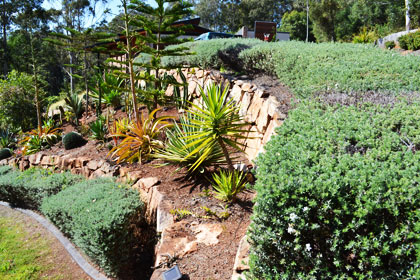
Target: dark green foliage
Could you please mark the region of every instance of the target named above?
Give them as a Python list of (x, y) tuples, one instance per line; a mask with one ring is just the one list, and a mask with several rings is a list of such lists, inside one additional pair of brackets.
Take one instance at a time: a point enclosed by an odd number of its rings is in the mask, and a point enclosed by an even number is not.
[(72, 149), (75, 148), (80, 147), (86, 144), (87, 141), (78, 133), (76, 132), (70, 132), (63, 137), (62, 141), (66, 150)]
[(419, 276), (420, 213), (420, 152), (420, 105), (399, 104), (394, 107), (366, 105), (362, 107), (326, 107), (316, 104), (305, 104), (290, 113), (288, 120), (277, 130), (277, 134), (266, 146), (266, 152), (258, 158), (257, 182), (255, 187), (258, 193), (249, 236), (252, 244), (251, 263), (251, 272), (258, 279), (413, 279)]
[(17, 139), (15, 138), (13, 133), (12, 130), (5, 128), (7, 129), (1, 129), (0, 127), (0, 148), (11, 148), (15, 146), (17, 141)]
[[(294, 10), (290, 12), (287, 12), (283, 15), (280, 28), (280, 31), (285, 32), (290, 32), (290, 39), (293, 40), (305, 41), (307, 32), (307, 16), (306, 11), (300, 11)], [(309, 36), (308, 40), (312, 42), (315, 40), (312, 30), (314, 26), (310, 20), (309, 25)]]
[(377, 48), (373, 46), (343, 43), (337, 43), (307, 44), (303, 42), (291, 42), (265, 43), (259, 40), (241, 39), (220, 39), (214, 40), (190, 43), (184, 44), (198, 54), (182, 58), (185, 64), (196, 65), (206, 68), (218, 68), (226, 64), (218, 55), (218, 50), (237, 46), (241, 50), (236, 63), (243, 66), (242, 71), (249, 71), (277, 76), (279, 81), (291, 88), (294, 93), (300, 97), (307, 97), (314, 93), (336, 92), (345, 93), (370, 91), (400, 94), (420, 91), (420, 83), (417, 78), (420, 73), (420, 58), (413, 56), (401, 56)]
[(11, 149), (6, 148), (2, 148), (1, 150), (0, 148), (0, 160), (2, 160), (8, 158), (12, 156), (12, 154), (10, 150)]
[(0, 200), (4, 200), (16, 206), (33, 209), (38, 209), (44, 199), (82, 180), (80, 176), (73, 175), (69, 173), (52, 174), (46, 170), (38, 169), (30, 169), (24, 172), (13, 171), (3, 174), (0, 171)]
[(105, 119), (103, 116), (99, 116), (96, 120), (89, 124), (89, 125), (92, 135), (91, 137), (96, 140), (103, 141), (104, 141), (108, 130), (106, 124)]
[(386, 49), (394, 49), (396, 45), (394, 41), (389, 41), (385, 43), (385, 45)]
[(98, 264), (103, 269), (108, 273), (113, 275), (123, 270), (132, 255), (134, 248), (138, 246), (135, 242), (133, 235), (133, 229), (132, 225), (138, 224), (139, 220), (139, 215), (143, 209), (143, 205), (139, 199), (138, 195), (135, 191), (119, 186), (112, 180), (100, 180), (86, 181), (66, 189), (58, 194), (45, 200), (41, 208), (42, 212), (63, 232), (72, 238), (73, 242)]
[(83, 105), (83, 98), (81, 97), (77, 94), (73, 94), (65, 98), (65, 101), (68, 108), (74, 115), (74, 117), (76, 125), (78, 125), (78, 119), (81, 118), (82, 115), (84, 110)]
[(406, 35), (402, 36), (398, 39), (400, 47), (401, 48), (407, 50), (419, 50), (420, 48), (420, 31), (418, 31), (416, 32), (410, 33)]

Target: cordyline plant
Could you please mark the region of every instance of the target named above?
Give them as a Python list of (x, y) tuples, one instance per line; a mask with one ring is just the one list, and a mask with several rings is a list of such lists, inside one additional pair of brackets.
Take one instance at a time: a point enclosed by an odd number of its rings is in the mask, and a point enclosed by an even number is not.
[(189, 142), (185, 149), (196, 145), (196, 148), (187, 155), (186, 159), (200, 153), (200, 156), (190, 169), (194, 170), (214, 152), (217, 146), (221, 148), (227, 163), (230, 171), (233, 172), (234, 168), (228, 149), (230, 147), (237, 151), (241, 151), (242, 144), (237, 140), (248, 138), (242, 134), (248, 131), (241, 128), (248, 125), (239, 114), (239, 107), (232, 99), (228, 100), (228, 87), (223, 88), (219, 85), (212, 84), (205, 90), (200, 87), (200, 94), (202, 101), (201, 107), (194, 104), (190, 105), (193, 107), (187, 111), (194, 117), (190, 120), (192, 128), (196, 128), (189, 133), (185, 137)]
[(151, 158), (152, 154), (159, 149), (163, 149), (164, 143), (159, 139), (162, 131), (166, 128), (172, 126), (172, 125), (168, 120), (174, 117), (165, 116), (157, 118), (154, 117), (159, 109), (156, 109), (150, 113), (147, 119), (141, 118), (139, 122), (133, 120), (129, 126), (127, 131), (113, 134), (110, 137), (117, 138), (121, 138), (123, 139), (120, 144), (115, 147), (109, 152), (108, 156), (116, 158), (117, 162), (127, 162), (132, 163), (137, 161), (141, 163), (143, 161)]

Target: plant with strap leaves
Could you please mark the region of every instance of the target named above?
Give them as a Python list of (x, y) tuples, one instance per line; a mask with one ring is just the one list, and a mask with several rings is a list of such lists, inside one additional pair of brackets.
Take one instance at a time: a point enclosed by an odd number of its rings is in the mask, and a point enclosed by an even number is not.
[(228, 147), (230, 147), (237, 151), (241, 151), (242, 144), (237, 140), (247, 138), (241, 134), (248, 131), (243, 129), (247, 124), (239, 114), (239, 107), (232, 99), (228, 100), (228, 87), (223, 88), (219, 85), (212, 84), (205, 90), (200, 88), (200, 94), (202, 101), (201, 107), (194, 104), (190, 105), (193, 107), (187, 111), (192, 115), (190, 127), (195, 128), (184, 137), (190, 142), (185, 149), (195, 146), (197, 147), (185, 157), (187, 159), (200, 153), (200, 155), (194, 164), (189, 169), (194, 170), (198, 168), (219, 146), (223, 153), (230, 171), (234, 170), (232, 161)]
[(141, 163), (151, 158), (153, 153), (159, 149), (162, 149), (164, 145), (160, 139), (161, 133), (165, 128), (172, 126), (172, 123), (168, 122), (169, 119), (174, 118), (169, 116), (164, 116), (156, 118), (153, 116), (161, 109), (156, 109), (149, 114), (147, 119), (141, 118), (139, 122), (133, 120), (129, 126), (127, 132), (118, 132), (110, 136), (118, 139), (118, 137), (123, 139), (120, 143), (109, 152), (108, 156), (115, 158), (117, 163), (124, 162), (132, 163), (137, 161)]

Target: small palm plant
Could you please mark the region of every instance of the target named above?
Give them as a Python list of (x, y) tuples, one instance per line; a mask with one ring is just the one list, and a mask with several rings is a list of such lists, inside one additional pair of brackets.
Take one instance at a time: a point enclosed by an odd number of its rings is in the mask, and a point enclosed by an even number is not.
[(77, 94), (74, 94), (70, 96), (66, 98), (65, 97), (65, 101), (67, 106), (71, 111), (74, 115), (76, 125), (79, 125), (79, 123), (78, 119), (82, 116), (84, 108), (83, 107), (83, 98), (78, 96)]
[(198, 172), (203, 173), (209, 166), (222, 164), (225, 163), (224, 156), (220, 146), (216, 145), (213, 151), (193, 169), (194, 165), (199, 159), (202, 156), (203, 150), (201, 150), (188, 157), (187, 156), (199, 146), (199, 142), (195, 145), (189, 145), (191, 141), (185, 137), (187, 135), (198, 134), (202, 132), (203, 128), (199, 126), (193, 126), (192, 120), (197, 117), (188, 113), (185, 115), (180, 117), (180, 124), (175, 123), (172, 129), (166, 131), (166, 135), (167, 141), (165, 149), (157, 151), (156, 157), (164, 160), (166, 162), (162, 165), (174, 165), (179, 166), (179, 169), (183, 167), (189, 168), (188, 169), (189, 176), (196, 175)]
[(139, 122), (133, 121), (129, 126), (127, 132), (123, 132), (112, 134), (111, 137), (124, 139), (108, 153), (109, 156), (116, 158), (117, 162), (127, 162), (131, 163), (137, 161), (141, 162), (151, 158), (153, 153), (159, 149), (162, 149), (164, 145), (160, 139), (161, 133), (165, 128), (172, 126), (172, 123), (166, 121), (174, 117), (166, 116), (155, 118), (154, 116), (159, 109), (155, 109), (149, 114), (148, 118), (144, 120), (142, 117)]
[(89, 124), (90, 129), (92, 134), (92, 138), (100, 141), (104, 141), (106, 137), (106, 135), (108, 131), (105, 121), (105, 119), (103, 116), (99, 116), (96, 120)]
[(193, 129), (184, 137), (188, 140), (189, 144), (185, 146), (186, 150), (194, 146), (195, 148), (185, 157), (186, 159), (201, 154), (192, 166), (192, 170), (198, 168), (215, 150), (218, 145), (223, 153), (230, 171), (234, 170), (233, 164), (228, 149), (230, 147), (237, 151), (241, 151), (241, 145), (237, 140), (247, 138), (242, 134), (247, 131), (242, 129), (246, 125), (239, 113), (239, 108), (233, 100), (228, 100), (228, 87), (222, 89), (220, 85), (211, 84), (205, 92), (201, 87), (200, 92), (203, 105), (200, 107), (192, 103), (192, 108), (188, 111), (193, 117), (189, 126)]
[(235, 202), (237, 196), (240, 192), (244, 190), (246, 182), (247, 182), (246, 177), (244, 173), (240, 171), (227, 171), (221, 170), (219, 174), (215, 173), (213, 176), (213, 180), (214, 182), (213, 187), (216, 194), (216, 198), (229, 203)]

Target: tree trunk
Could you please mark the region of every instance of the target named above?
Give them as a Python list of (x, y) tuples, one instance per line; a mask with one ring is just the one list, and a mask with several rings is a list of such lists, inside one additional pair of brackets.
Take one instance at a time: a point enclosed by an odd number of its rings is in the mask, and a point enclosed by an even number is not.
[(410, 0), (405, 0), (406, 11), (405, 15), (406, 21), (406, 31), (409, 31), (411, 27), (410, 24), (411, 26), (410, 13)]
[[(3, 74), (5, 79), (7, 78), (8, 70), (8, 54), (7, 35), (7, 26), (5, 22), (3, 22), (2, 30), (3, 36)], [(5, 12), (5, 11), (2, 12), (5, 13), (1, 16), (4, 18), (6, 17)], [(3, 7), (5, 7), (5, 0), (3, 0)]]
[(226, 147), (226, 146), (222, 140), (223, 139), (218, 138), (218, 142), (221, 147), (227, 163), (229, 171), (233, 172), (234, 170), (233, 164), (230, 158), (229, 153)]
[(129, 23), (127, 4), (126, 0), (122, 0), (124, 11), (125, 32), (126, 38), (127, 47), (128, 63), (130, 79), (130, 86), (132, 97), (133, 109), (135, 118), (137, 123), (140, 123), (141, 121), (138, 110), (137, 105), (136, 93), (135, 84), (134, 70), (133, 63), (133, 56), (131, 47), (130, 32), (128, 23)]
[(37, 71), (33, 43), (33, 39), (32, 28), (30, 28), (30, 42), (32, 61), (33, 72), (34, 78), (35, 98), (35, 102), (37, 114), (38, 132), (39, 136), (41, 136), (42, 132), (42, 121), (40, 100), (39, 93)]

